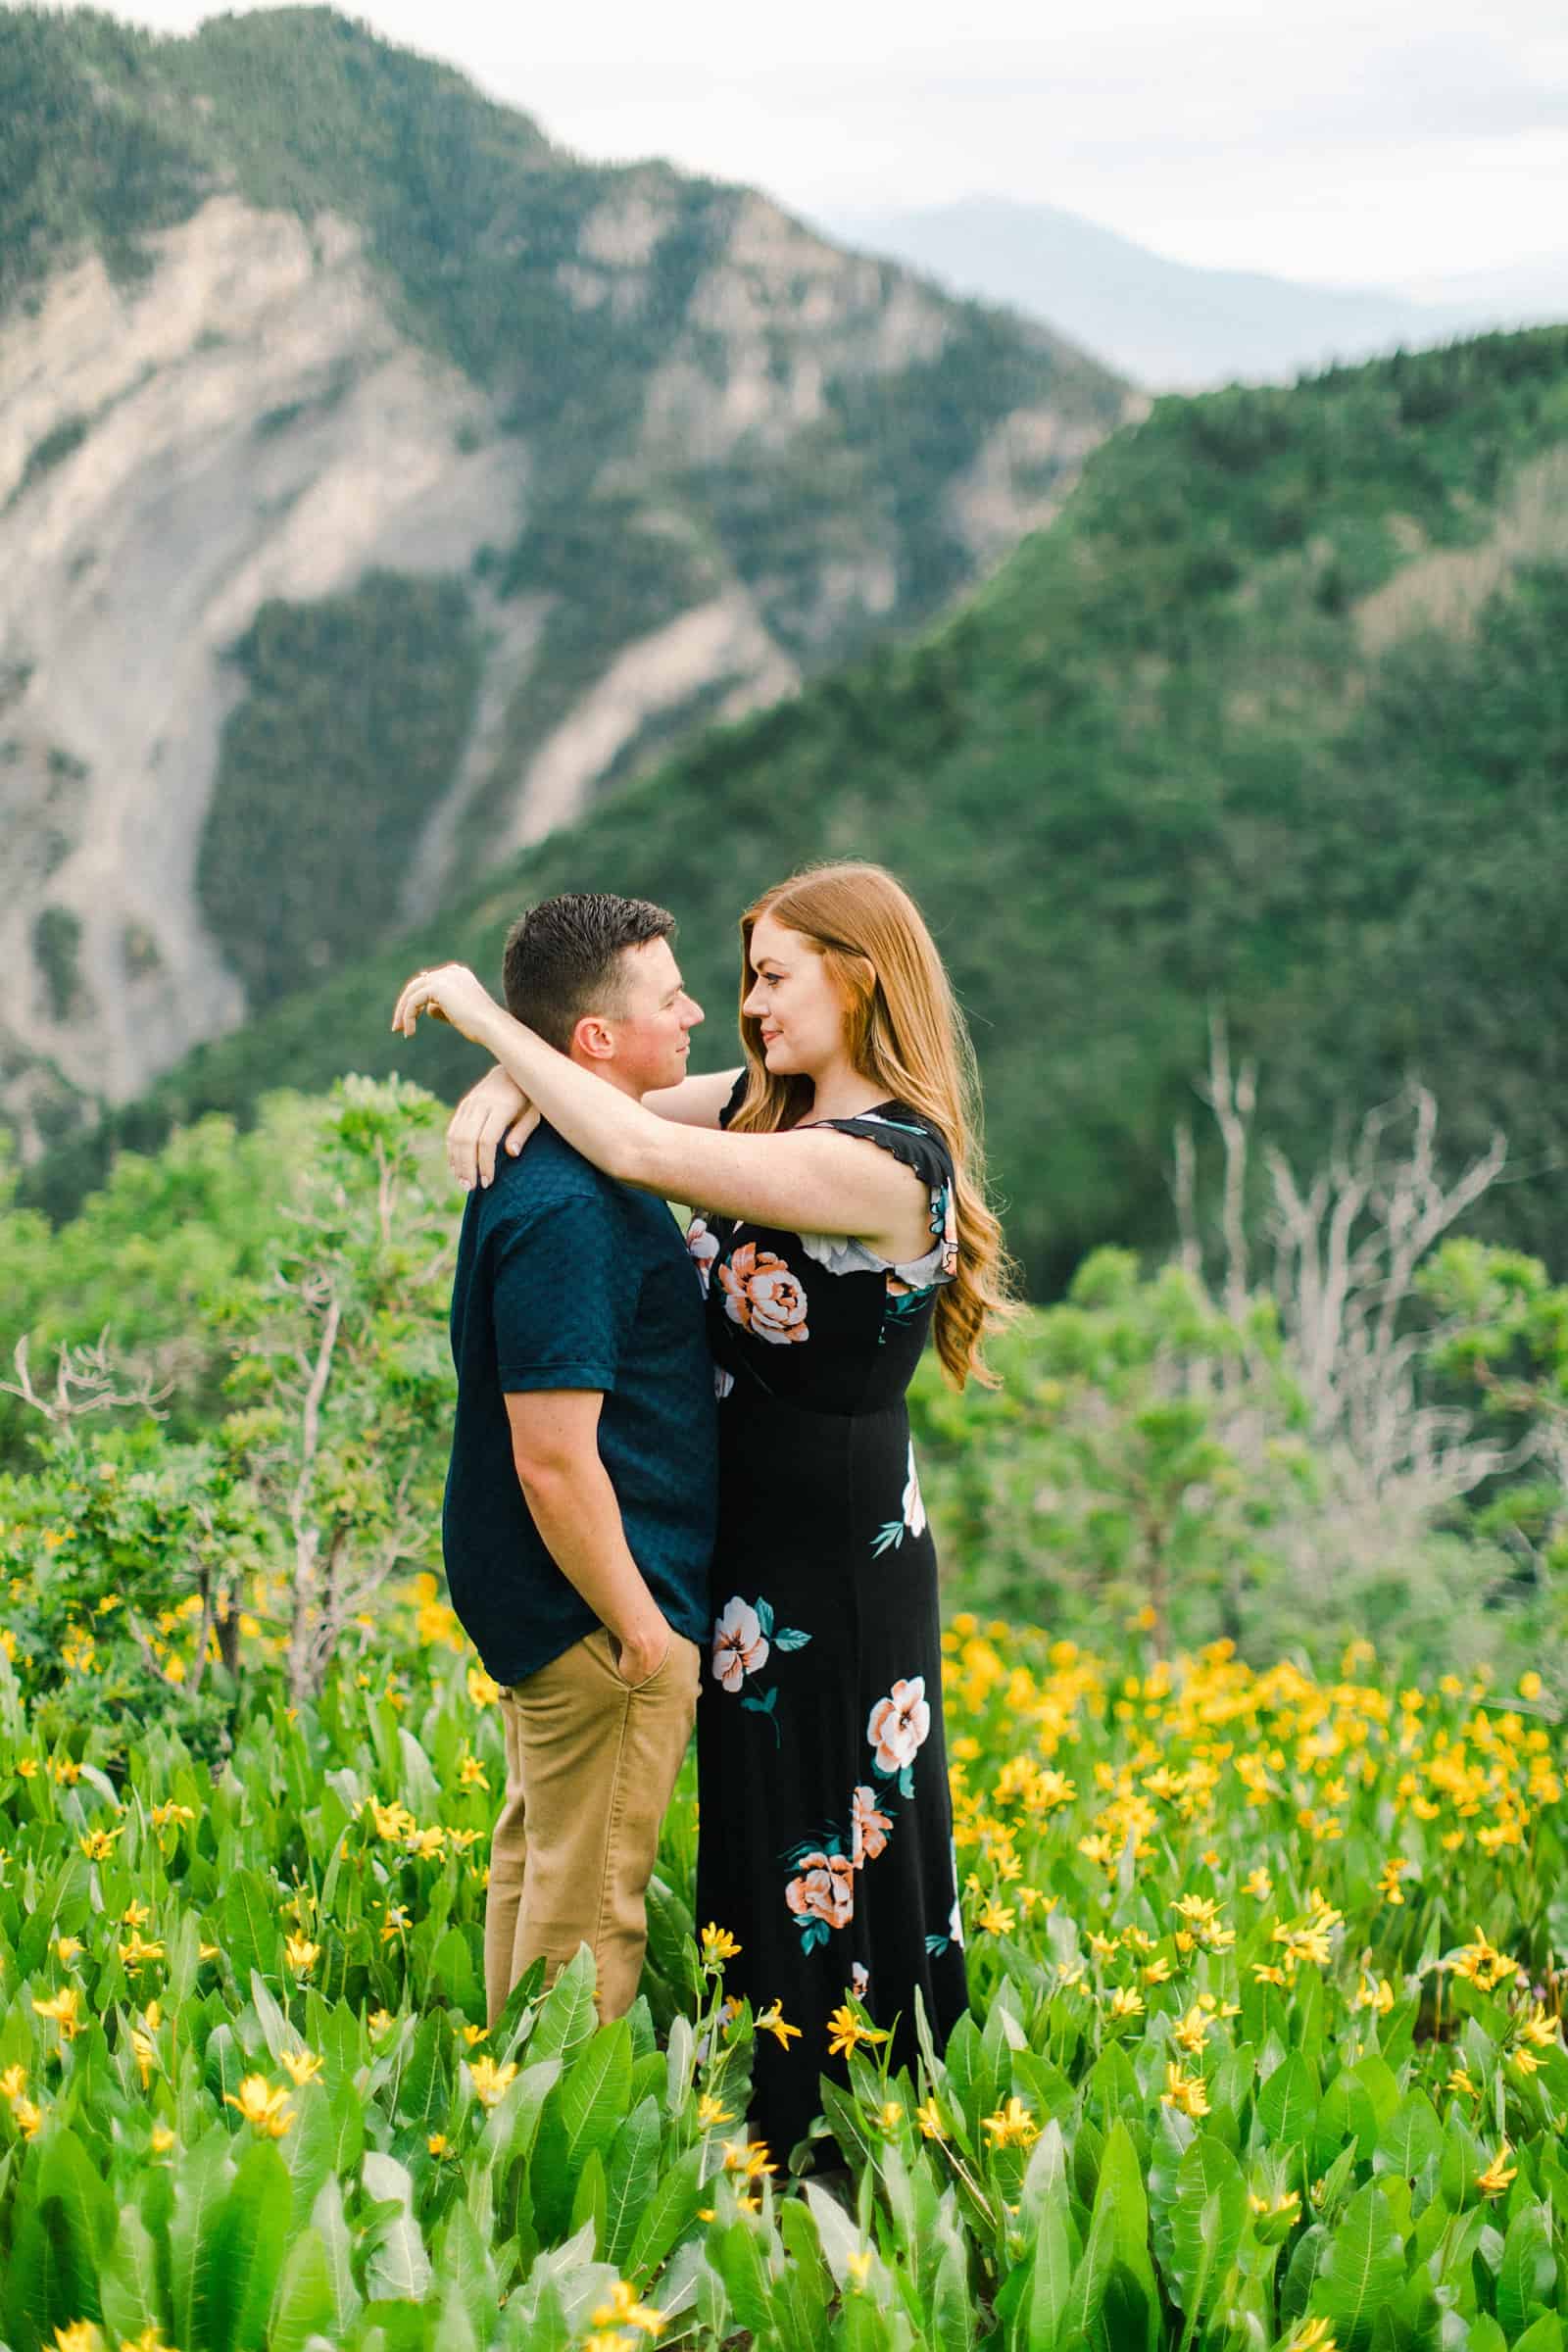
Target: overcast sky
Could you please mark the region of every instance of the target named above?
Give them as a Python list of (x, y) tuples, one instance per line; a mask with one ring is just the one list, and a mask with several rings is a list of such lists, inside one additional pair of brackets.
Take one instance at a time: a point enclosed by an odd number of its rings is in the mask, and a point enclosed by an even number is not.
[[(1568, 248), (1568, 8), (1553, 0), (1094, 0), (1068, 13), (1034, 0), (971, 0), (963, 30), (952, 0), (799, 0), (761, 11), (719, 0), (570, 0), (565, 8), (503, 7), (490, 0), (369, 0), (357, 13), (390, 38), (442, 55), (583, 154), (606, 160), (661, 155), (687, 170), (755, 182), (803, 213), (917, 208), (976, 193), (1061, 205), (1181, 260), (1331, 282), (1399, 284), (1510, 263)], [(213, 10), (186, 0), (141, 0), (122, 12), (165, 30), (188, 30)]]

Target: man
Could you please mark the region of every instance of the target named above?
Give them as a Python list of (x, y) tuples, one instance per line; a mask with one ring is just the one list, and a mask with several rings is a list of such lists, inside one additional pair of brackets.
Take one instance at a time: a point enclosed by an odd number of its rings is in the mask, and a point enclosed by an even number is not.
[[(645, 1895), (663, 1815), (694, 1723), (715, 1516), (717, 1429), (699, 1281), (667, 1205), (606, 1177), (543, 1124), (517, 1157), (502, 1154), (493, 1186), (471, 1193), (464, 1214), (450, 1329), (459, 1386), (442, 1533), (453, 1606), (501, 1690), (508, 1787), (493, 1839), (485, 1930), (486, 2001), (492, 2026), (528, 1963), (543, 1955), (551, 1975), (586, 1941), (594, 1956), (601, 2018), (622, 2015), (635, 1997), (646, 1941)], [(505, 949), (504, 991), (509, 1009), (584, 1068), (637, 1099), (684, 1078), (691, 1030), (704, 1015), (684, 990), (670, 944), (674, 918), (647, 902), (577, 893), (541, 904), (514, 925)]]

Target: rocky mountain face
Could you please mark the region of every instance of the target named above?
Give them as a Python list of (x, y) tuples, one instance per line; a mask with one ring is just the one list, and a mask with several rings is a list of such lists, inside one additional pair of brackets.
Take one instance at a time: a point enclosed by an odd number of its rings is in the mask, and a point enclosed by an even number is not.
[(1128, 412), (1120, 381), (1046, 330), (946, 298), (894, 266), (842, 253), (753, 192), (684, 179), (660, 165), (602, 172), (557, 152), (530, 123), (323, 10), (219, 19), (188, 42), (155, 42), (100, 19), (0, 11), (0, 110), (56, 128), (0, 160), (0, 947), (14, 979), (0, 1013), (0, 1107), (28, 1154), (72, 1132), (92, 1101), (125, 1102), (187, 1050), (392, 933), (708, 723), (762, 708), (878, 635), (916, 627), (1058, 507), (1089, 452)]

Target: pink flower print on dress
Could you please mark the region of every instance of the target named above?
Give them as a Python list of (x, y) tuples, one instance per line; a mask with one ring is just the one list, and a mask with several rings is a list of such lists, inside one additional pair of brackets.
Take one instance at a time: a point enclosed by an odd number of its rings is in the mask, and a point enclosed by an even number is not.
[(868, 1987), (869, 1973), (865, 1964), (856, 1960), (852, 1965), (852, 1987), (855, 1997), (863, 2001)]
[(856, 1787), (852, 1796), (852, 1861), (858, 1870), (866, 1859), (874, 1859), (884, 1851), (893, 1825), (891, 1816), (879, 1809), (876, 1793), (869, 1786)]
[(725, 1293), (726, 1315), (756, 1337), (773, 1344), (803, 1343), (808, 1339), (806, 1292), (784, 1260), (749, 1242), (733, 1251), (718, 1267), (718, 1280)]
[(719, 1254), (720, 1247), (717, 1237), (712, 1234), (703, 1217), (694, 1215), (686, 1231), (686, 1246), (695, 1266), (704, 1298), (709, 1294), (712, 1264)]
[(874, 1762), (880, 1771), (889, 1776), (912, 1764), (915, 1754), (929, 1734), (931, 1717), (923, 1676), (894, 1683), (890, 1695), (876, 1703), (870, 1714), (866, 1735), (874, 1749)]
[(738, 1595), (732, 1597), (716, 1622), (713, 1633), (712, 1673), (729, 1692), (739, 1690), (746, 1676), (759, 1672), (768, 1659), (770, 1644), (762, 1633), (757, 1610)]
[(798, 1875), (787, 1885), (785, 1899), (790, 1910), (804, 1923), (820, 1920), (829, 1930), (845, 1927), (854, 1915), (853, 1865), (847, 1856), (816, 1851), (802, 1856)]

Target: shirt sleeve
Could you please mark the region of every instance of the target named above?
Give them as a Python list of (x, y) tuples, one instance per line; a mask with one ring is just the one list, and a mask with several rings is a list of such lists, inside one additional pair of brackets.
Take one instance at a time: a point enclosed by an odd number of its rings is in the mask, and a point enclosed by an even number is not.
[(493, 1266), (492, 1298), (499, 1380), (504, 1393), (572, 1388), (613, 1392), (636, 1308), (641, 1273), (612, 1202), (584, 1194), (554, 1202), (526, 1220), (509, 1224), (497, 1238)]

